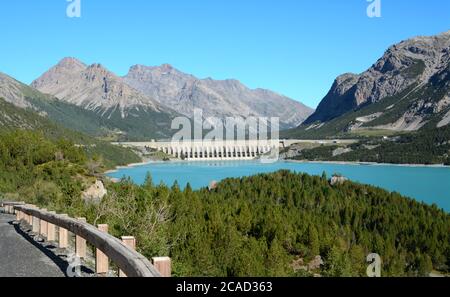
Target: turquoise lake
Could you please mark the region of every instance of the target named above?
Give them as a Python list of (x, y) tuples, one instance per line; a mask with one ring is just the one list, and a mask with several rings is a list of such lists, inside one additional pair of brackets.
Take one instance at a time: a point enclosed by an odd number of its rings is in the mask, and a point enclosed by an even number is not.
[(189, 182), (194, 190), (207, 186), (214, 180), (219, 181), (228, 177), (242, 177), (262, 173), (274, 172), (283, 169), (288, 169), (295, 172), (307, 173), (313, 175), (320, 175), (325, 171), (329, 177), (335, 173), (339, 173), (356, 182), (377, 186), (390, 191), (395, 191), (404, 195), (429, 204), (434, 203), (450, 213), (450, 167), (412, 167), (389, 165), (359, 165), (319, 163), (309, 163), (279, 162), (271, 164), (265, 164), (254, 161), (229, 161), (223, 162), (208, 161), (202, 162), (154, 163), (122, 169), (107, 175), (116, 178), (129, 177), (135, 182), (139, 184), (143, 183), (147, 173), (150, 173), (155, 183), (163, 183), (171, 187), (176, 180), (183, 189)]

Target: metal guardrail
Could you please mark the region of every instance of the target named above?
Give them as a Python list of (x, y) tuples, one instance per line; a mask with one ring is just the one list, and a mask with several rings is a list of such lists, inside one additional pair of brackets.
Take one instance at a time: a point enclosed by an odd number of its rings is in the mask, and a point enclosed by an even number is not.
[(1, 202), (7, 213), (16, 214), (16, 219), (21, 223), (25, 222), (32, 226), (33, 231), (45, 237), (50, 241), (55, 239), (55, 227), (59, 227), (59, 241), (61, 249), (67, 247), (67, 232), (71, 232), (76, 235), (76, 242), (77, 256), (85, 257), (86, 241), (92, 245), (97, 249), (96, 260), (96, 269), (97, 273), (106, 273), (108, 270), (108, 258), (120, 268), (119, 276), (138, 277), (153, 277), (170, 276), (171, 270), (171, 260), (167, 257), (157, 257), (153, 258), (153, 264), (141, 254), (134, 250), (135, 245), (135, 241), (134, 237), (122, 237), (122, 241), (107, 233), (107, 225), (99, 225), (98, 228), (89, 224), (83, 218), (77, 219), (71, 218), (66, 215), (59, 215), (54, 212), (50, 212), (46, 210), (40, 209), (33, 205), (27, 205), (22, 202)]

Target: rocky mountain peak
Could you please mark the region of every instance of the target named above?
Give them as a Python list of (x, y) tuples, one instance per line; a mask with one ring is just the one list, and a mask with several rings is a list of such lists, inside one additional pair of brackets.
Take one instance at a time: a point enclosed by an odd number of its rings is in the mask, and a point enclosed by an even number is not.
[(429, 83), (431, 78), (447, 67), (450, 62), (450, 31), (434, 36), (421, 36), (405, 40), (388, 48), (382, 57), (371, 67), (360, 75), (350, 74), (345, 74), (337, 78), (328, 94), (321, 102), (317, 110), (304, 124), (310, 124), (317, 121), (326, 122), (358, 107), (377, 102), (385, 98), (395, 96), (414, 84), (419, 86)]
[(86, 65), (82, 62), (75, 58), (71, 57), (65, 57), (55, 66), (58, 67), (63, 68), (78, 69), (82, 69), (86, 68)]

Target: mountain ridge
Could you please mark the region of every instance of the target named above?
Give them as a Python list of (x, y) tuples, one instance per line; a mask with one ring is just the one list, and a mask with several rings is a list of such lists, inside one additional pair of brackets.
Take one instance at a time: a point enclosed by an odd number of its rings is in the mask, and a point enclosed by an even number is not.
[(428, 125), (444, 125), (449, 117), (450, 106), (450, 31), (434, 36), (421, 36), (402, 41), (389, 47), (381, 58), (376, 61), (368, 70), (360, 74), (347, 73), (337, 77), (327, 95), (323, 98), (315, 112), (299, 127), (286, 133), (298, 137), (307, 137), (311, 136), (330, 137), (334, 134), (346, 134), (366, 130), (414, 131), (419, 130)]
[(205, 117), (247, 117), (251, 116), (260, 117), (279, 117), (283, 127), (289, 128), (297, 126), (311, 114), (313, 110), (299, 102), (265, 89), (249, 89), (237, 79), (215, 80), (211, 78), (201, 79), (181, 71), (168, 64), (164, 64), (160, 66), (146, 66), (137, 64), (130, 67), (129, 71), (125, 76), (121, 77), (110, 71), (100, 64), (88, 65), (74, 58), (65, 58), (31, 83), (31, 86), (44, 93), (53, 95), (61, 100), (98, 112), (102, 116), (110, 116), (106, 113), (113, 107), (120, 109), (122, 118), (127, 117), (129, 109), (147, 108), (157, 112), (176, 113), (192, 118), (194, 108), (202, 108)]
[(227, 116), (241, 116), (245, 117), (252, 116), (260, 117), (269, 116), (278, 116), (286, 126), (295, 126), (301, 123), (313, 110), (301, 103), (272, 91), (260, 88), (250, 89), (236, 79), (215, 80), (211, 78), (200, 79), (191, 74), (185, 73), (168, 64), (164, 64), (160, 66), (147, 66), (138, 64), (131, 67), (129, 72), (122, 78), (131, 86), (145, 94), (154, 98), (161, 103), (174, 107), (178, 113), (191, 117), (194, 108), (202, 108), (206, 116), (222, 117)]

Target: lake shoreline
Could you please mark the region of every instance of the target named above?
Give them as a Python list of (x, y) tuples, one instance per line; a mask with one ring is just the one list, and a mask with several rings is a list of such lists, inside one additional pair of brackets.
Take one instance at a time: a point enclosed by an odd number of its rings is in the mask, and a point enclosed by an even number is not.
[[(291, 163), (318, 164), (327, 164), (342, 165), (365, 166), (387, 166), (410, 167), (415, 167), (438, 168), (450, 168), (450, 166), (442, 164), (403, 164), (385, 163), (367, 162), (345, 161), (318, 161), (298, 160), (280, 159), (279, 161)], [(131, 163), (127, 165), (119, 166), (115, 167), (115, 169), (108, 170), (103, 173), (105, 175), (109, 174), (114, 173), (122, 169), (126, 169), (153, 164), (162, 164), (198, 162), (208, 162), (208, 160), (196, 161), (182, 161), (184, 160), (168, 161), (145, 160), (138, 163)], [(234, 162), (239, 160), (223, 160), (223, 162)], [(240, 160), (244, 162), (247, 161), (252, 162), (248, 160)], [(257, 161), (256, 159), (252, 161)]]
[(389, 192), (396, 192), (417, 201), (424, 202), (430, 205), (434, 203), (447, 212), (450, 212), (450, 187), (447, 182), (450, 177), (449, 166), (436, 164), (432, 165), (408, 164), (389, 164), (358, 162), (320, 161), (286, 160), (281, 160), (274, 163), (264, 163), (256, 161), (215, 161), (211, 160), (193, 161), (172, 160), (172, 161), (146, 160), (140, 163), (130, 164), (108, 172), (104, 175), (113, 182), (119, 182), (124, 176), (128, 176), (139, 185), (144, 181), (144, 176), (150, 171), (156, 184), (163, 183), (170, 187), (176, 182), (183, 187), (189, 183), (193, 189), (200, 189), (207, 186), (211, 181), (220, 181), (227, 178), (239, 178), (274, 172), (281, 170), (288, 170), (299, 173), (305, 173), (309, 175), (319, 176), (324, 172), (329, 176), (339, 173), (355, 183), (366, 184), (382, 188)]
[(387, 163), (367, 162), (345, 161), (317, 161), (297, 160), (282, 160), (286, 162), (299, 163), (304, 163), (309, 164), (313, 163), (318, 164), (326, 164), (345, 165), (349, 165), (372, 166), (388, 166), (409, 167), (416, 167), (439, 168), (450, 168), (450, 166), (449, 165), (441, 164), (405, 164)]
[(118, 166), (117, 166), (113, 169), (108, 170), (102, 173), (105, 175), (109, 174), (114, 173), (122, 169), (135, 168), (133, 167), (144, 166), (150, 164), (154, 164), (171, 163), (167, 161), (158, 161), (150, 160), (146, 160), (138, 163), (131, 163), (126, 165)]

